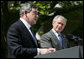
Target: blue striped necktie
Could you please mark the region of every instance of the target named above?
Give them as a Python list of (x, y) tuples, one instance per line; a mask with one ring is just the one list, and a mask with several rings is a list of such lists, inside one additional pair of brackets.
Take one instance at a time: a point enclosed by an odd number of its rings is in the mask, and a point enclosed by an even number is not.
[(62, 47), (62, 37), (59, 33), (58, 38), (59, 36), (59, 41)]
[(30, 29), (33, 35), (33, 38), (37, 46), (38, 46), (36, 38), (34, 33), (31, 27), (30, 28)]

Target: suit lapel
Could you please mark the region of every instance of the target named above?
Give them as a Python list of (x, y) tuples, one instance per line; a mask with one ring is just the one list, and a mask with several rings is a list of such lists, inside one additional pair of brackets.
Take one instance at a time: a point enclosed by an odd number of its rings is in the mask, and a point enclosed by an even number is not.
[(34, 43), (36, 46), (37, 46), (35, 43), (35, 42), (29, 31), (26, 27), (22, 22), (21, 20), (18, 20), (20, 25), (21, 25), (22, 28), (20, 29), (22, 29), (24, 34), (26, 34), (23, 36), (27, 36), (26, 37), (31, 39)]
[(55, 45), (56, 45), (58, 49), (62, 49), (62, 48), (59, 41), (58, 40), (58, 39), (55, 34), (54, 34), (52, 30), (50, 30), (50, 32), (54, 41), (58, 43), (55, 43)]

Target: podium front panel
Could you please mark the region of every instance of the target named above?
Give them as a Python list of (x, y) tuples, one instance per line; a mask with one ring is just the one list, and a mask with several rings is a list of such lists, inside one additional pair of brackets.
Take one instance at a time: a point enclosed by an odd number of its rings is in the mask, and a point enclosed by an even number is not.
[(62, 50), (58, 50), (58, 51), (46, 54), (40, 55), (35, 56), (35, 58), (80, 58), (80, 57), (79, 53), (80, 55), (79, 50), (79, 46), (75, 46), (75, 47), (63, 49)]

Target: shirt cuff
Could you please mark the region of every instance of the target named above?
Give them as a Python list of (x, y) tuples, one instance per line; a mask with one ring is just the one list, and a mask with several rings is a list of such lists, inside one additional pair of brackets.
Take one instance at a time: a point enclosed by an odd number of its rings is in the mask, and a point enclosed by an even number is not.
[(37, 48), (37, 55), (40, 55), (39, 48)]

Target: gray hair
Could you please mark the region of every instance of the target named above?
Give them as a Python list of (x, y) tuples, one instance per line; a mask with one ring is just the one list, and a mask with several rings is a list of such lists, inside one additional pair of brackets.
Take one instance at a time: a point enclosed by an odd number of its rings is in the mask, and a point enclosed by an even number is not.
[(61, 15), (56, 15), (53, 20), (53, 22), (57, 21), (59, 19), (57, 18), (62, 18), (66, 23), (67, 21), (67, 19)]
[(23, 6), (20, 8), (20, 16), (22, 16), (25, 10), (28, 12), (29, 12), (33, 9), (31, 8), (38, 9), (37, 5), (32, 3), (25, 3), (21, 5)]

